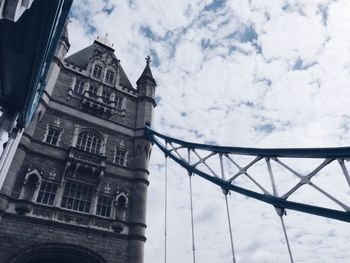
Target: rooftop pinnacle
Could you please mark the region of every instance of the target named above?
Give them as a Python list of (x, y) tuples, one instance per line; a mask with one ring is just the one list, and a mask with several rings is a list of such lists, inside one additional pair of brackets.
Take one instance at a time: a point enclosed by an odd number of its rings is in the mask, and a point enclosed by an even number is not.
[(146, 62), (146, 65), (140, 77), (137, 81), (136, 83), (139, 85), (140, 83), (148, 81), (152, 83), (155, 87), (156, 85), (156, 83), (153, 77), (150, 66), (151, 60), (150, 56), (149, 55), (145, 58)]

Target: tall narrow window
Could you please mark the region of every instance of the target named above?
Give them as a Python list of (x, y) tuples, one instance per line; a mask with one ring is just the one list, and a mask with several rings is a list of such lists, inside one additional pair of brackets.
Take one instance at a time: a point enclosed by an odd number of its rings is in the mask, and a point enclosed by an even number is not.
[(74, 87), (74, 92), (77, 94), (82, 95), (84, 91), (84, 82), (79, 80), (77, 80)]
[(109, 102), (110, 98), (110, 90), (105, 88), (104, 87), (102, 94), (103, 100), (107, 102)]
[(89, 131), (90, 132), (81, 132), (78, 136), (78, 138), (76, 146), (78, 149), (89, 152), (95, 154), (100, 154), (101, 140), (98, 135), (94, 133)]
[(85, 184), (71, 181), (67, 181), (65, 187), (62, 199), (61, 207), (77, 211), (88, 213), (90, 212), (90, 209), (92, 197), (92, 193), (93, 191), (92, 186)]
[(97, 79), (101, 79), (102, 71), (102, 67), (99, 65), (95, 65), (93, 71), (93, 77)]
[(121, 194), (118, 198), (117, 196), (117, 204), (115, 213), (115, 217), (120, 220), (125, 220), (126, 215), (127, 201), (126, 197), (122, 195)]
[(117, 147), (115, 148), (114, 163), (121, 166), (126, 166), (126, 157), (127, 151), (123, 149), (117, 148)]
[(122, 108), (123, 98), (121, 97), (116, 97), (115, 102), (115, 107), (117, 110), (121, 110)]
[(53, 205), (54, 200), (56, 195), (57, 189), (57, 184), (44, 181), (42, 181), (37, 199), (36, 201), (39, 203), (49, 205)]
[(90, 88), (90, 94), (97, 95), (98, 87), (95, 85), (91, 85)]
[(112, 202), (113, 198), (109, 196), (99, 195), (98, 200), (96, 214), (102, 216), (106, 217), (110, 217), (111, 215)]
[(108, 84), (113, 84), (114, 76), (114, 72), (110, 70), (107, 70), (106, 73), (105, 82)]
[(53, 145), (57, 145), (59, 137), (60, 136), (61, 130), (55, 128), (49, 127), (48, 132), (46, 137), (45, 142)]

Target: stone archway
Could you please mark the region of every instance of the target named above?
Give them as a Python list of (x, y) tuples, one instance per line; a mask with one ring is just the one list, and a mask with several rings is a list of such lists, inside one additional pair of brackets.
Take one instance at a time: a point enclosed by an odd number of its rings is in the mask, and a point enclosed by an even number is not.
[(53, 244), (43, 244), (39, 246), (29, 248), (22, 253), (13, 258), (9, 263), (107, 263), (103, 258), (94, 252), (88, 249), (79, 246), (64, 244), (60, 244), (57, 243)]

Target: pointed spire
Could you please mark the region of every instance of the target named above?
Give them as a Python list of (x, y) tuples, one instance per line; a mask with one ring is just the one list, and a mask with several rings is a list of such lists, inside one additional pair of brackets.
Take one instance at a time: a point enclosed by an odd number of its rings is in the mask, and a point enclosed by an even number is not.
[(137, 85), (141, 84), (141, 83), (149, 81), (150, 82), (155, 86), (157, 85), (153, 77), (150, 66), (151, 60), (149, 55), (144, 59), (146, 60), (146, 64), (145, 68), (142, 73), (140, 77), (137, 81)]
[(145, 59), (146, 60), (146, 64), (149, 65), (151, 61), (149, 54)]

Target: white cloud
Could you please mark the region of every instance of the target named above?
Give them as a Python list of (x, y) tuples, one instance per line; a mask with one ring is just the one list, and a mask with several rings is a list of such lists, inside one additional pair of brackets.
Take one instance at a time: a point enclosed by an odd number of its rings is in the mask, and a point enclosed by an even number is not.
[(268, 59), (277, 59), (275, 58), (286, 60), (300, 57), (303, 59), (309, 59), (315, 56), (319, 51), (325, 39), (325, 35), (324, 33), (325, 29), (322, 23), (321, 15), (314, 15), (310, 17), (307, 17), (297, 13), (286, 13), (282, 15), (272, 18), (260, 28), (262, 32), (260, 39), (262, 46), (264, 56)]
[[(111, 40), (115, 45), (116, 53), (132, 82), (137, 80), (144, 67), (144, 57), (153, 50), (157, 55), (160, 64), (152, 69), (158, 84), (157, 93), (161, 100), (155, 111), (155, 128), (161, 132), (190, 141), (213, 142), (223, 145), (262, 147), (298, 147), (345, 146), (349, 144), (350, 96), (350, 21), (349, 17), (350, 5), (347, 0), (331, 1), (326, 0), (300, 1), (215, 1), (215, 5), (208, 8), (211, 1), (97, 1), (76, 0), (70, 31), (72, 50), (77, 51), (92, 42), (95, 36), (109, 33)], [(288, 262), (287, 252), (278, 218), (273, 207), (233, 194), (230, 200), (237, 258), (237, 262)], [(285, 218), (296, 262), (346, 262), (350, 256), (347, 246), (349, 225), (291, 211)], [(200, 262), (231, 262), (224, 204), (219, 190), (195, 177), (195, 219), (197, 223), (197, 255)], [(171, 163), (169, 170), (169, 262), (191, 262), (191, 243), (188, 204), (188, 179), (184, 170)], [(155, 149), (152, 156), (149, 196), (146, 262), (162, 262), (163, 236), (163, 194), (162, 155)], [(330, 171), (325, 180), (317, 180), (319, 184), (330, 191), (341, 189), (339, 197), (348, 200), (349, 191), (338, 186), (346, 186), (343, 177), (334, 177)], [(319, 195), (304, 187), (295, 197), (303, 201), (317, 202)], [(287, 189), (293, 181), (292, 177), (281, 172), (281, 182)], [(311, 167), (309, 162), (296, 164), (306, 170)], [(111, 13), (100, 11), (107, 8)]]

